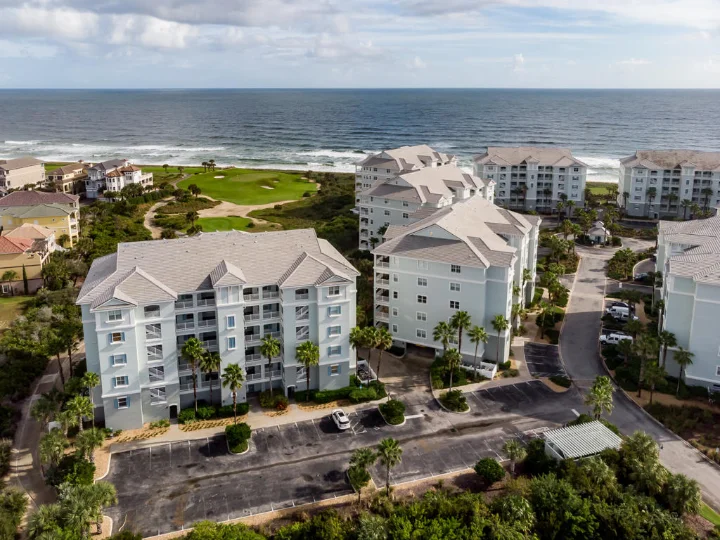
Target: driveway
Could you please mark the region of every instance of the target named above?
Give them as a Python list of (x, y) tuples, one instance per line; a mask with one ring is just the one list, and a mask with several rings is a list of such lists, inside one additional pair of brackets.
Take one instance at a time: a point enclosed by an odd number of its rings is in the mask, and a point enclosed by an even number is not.
[[(595, 250), (582, 248), (582, 259), (569, 305), (567, 310), (560, 340), (560, 350), (566, 370), (578, 388), (585, 393), (597, 375), (606, 375), (598, 351), (598, 337), (600, 333), (605, 285), (605, 265), (615, 250)], [(661, 446), (660, 459), (674, 473), (681, 473), (698, 481), (703, 491), (704, 498), (715, 508), (720, 508), (720, 469), (704, 460), (701, 454), (668, 430), (658, 424), (618, 388), (615, 394), (613, 414), (609, 418), (624, 434), (630, 434), (639, 429), (652, 435)], [(634, 244), (638, 250), (653, 243), (634, 240)]]

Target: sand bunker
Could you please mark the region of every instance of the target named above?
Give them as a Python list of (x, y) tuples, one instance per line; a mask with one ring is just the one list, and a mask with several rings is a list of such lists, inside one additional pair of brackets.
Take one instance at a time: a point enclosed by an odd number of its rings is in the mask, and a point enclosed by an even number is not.
[(215, 179), (219, 179), (224, 178), (226, 177), (223, 175), (217, 175), (219, 176), (214, 176)]
[(271, 190), (275, 189), (273, 187), (269, 186), (259, 186), (265, 189)]

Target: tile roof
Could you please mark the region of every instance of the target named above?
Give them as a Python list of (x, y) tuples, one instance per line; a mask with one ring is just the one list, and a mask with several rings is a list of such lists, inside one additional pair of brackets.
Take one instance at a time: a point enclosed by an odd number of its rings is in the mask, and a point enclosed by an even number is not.
[(575, 165), (587, 167), (587, 165), (574, 158), (570, 149), (557, 147), (488, 147), (486, 153), (474, 156), (474, 162), (480, 164), (495, 164), (508, 166), (519, 165), (530, 162), (538, 163), (541, 166), (568, 166)]
[(12, 192), (0, 199), (0, 207), (23, 206), (28, 206), (40, 204), (76, 204), (79, 200), (79, 196), (65, 193), (55, 192), (50, 193), (46, 192), (32, 190), (30, 191), (16, 191)]
[(670, 274), (691, 278), (695, 281), (720, 285), (720, 272), (718, 268), (720, 261), (720, 215), (711, 218), (681, 222), (660, 221), (659, 226), (659, 233), (665, 243), (669, 243), (690, 246), (684, 253), (670, 256), (668, 260)]
[(6, 160), (0, 160), (0, 169), (7, 170), (13, 170), (25, 168), (44, 164), (42, 163), (44, 162), (33, 157), (28, 156), (19, 158)]
[(7, 215), (18, 218), (26, 218), (51, 217), (56, 216), (65, 217), (75, 212), (75, 208), (68, 205), (60, 204), (39, 204), (31, 206), (22, 206), (4, 207), (0, 199), (0, 215)]
[(11, 238), (45, 239), (55, 234), (53, 230), (39, 225), (29, 223), (25, 223), (20, 226), (6, 233), (4, 236)]
[(84, 163), (74, 163), (61, 166), (48, 173), (48, 175), (64, 175), (74, 173), (78, 171), (83, 171), (88, 165)]
[[(421, 169), (427, 167), (433, 163), (448, 164), (454, 160), (455, 156), (438, 152), (426, 145), (418, 145), (414, 146), (406, 146), (384, 151), (366, 158), (357, 163), (358, 166), (368, 166), (385, 164), (385, 168), (395, 169), (397, 171), (409, 171)], [(388, 166), (392, 162), (393, 167)]]
[(674, 169), (683, 166), (691, 165), (700, 170), (712, 171), (716, 170), (720, 170), (720, 152), (706, 152), (691, 150), (639, 150), (633, 155), (620, 160), (625, 167), (634, 167), (643, 166), (650, 169)]
[[(94, 261), (78, 298), (78, 303), (98, 306), (97, 298), (106, 298), (108, 289), (117, 290), (139, 305), (178, 294), (211, 289), (214, 284), (242, 280), (254, 286), (277, 284), (281, 286), (310, 285), (335, 277), (352, 281), (359, 274), (326, 240), (318, 239), (313, 229), (248, 234), (238, 231), (207, 233), (175, 240), (160, 240), (119, 244), (117, 253)], [(149, 292), (133, 285), (143, 283), (136, 277), (129, 286), (124, 283), (131, 271), (154, 284), (155, 288), (149, 287)]]
[(6, 236), (0, 236), (0, 254), (17, 254), (24, 253), (32, 247), (34, 240), (30, 238), (9, 238)]

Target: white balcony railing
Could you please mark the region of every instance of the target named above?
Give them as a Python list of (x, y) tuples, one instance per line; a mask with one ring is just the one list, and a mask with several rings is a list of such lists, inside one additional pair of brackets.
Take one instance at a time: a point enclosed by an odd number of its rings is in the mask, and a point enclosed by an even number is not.
[(375, 282), (379, 285), (389, 285), (389, 280), (387, 279), (379, 279)]
[(389, 302), (389, 296), (376, 295), (376, 302), (386, 304), (390, 303)]
[(261, 316), (260, 313), (251, 313), (249, 314), (244, 314), (244, 320), (247, 322), (259, 320)]
[[(191, 382), (188, 382), (184, 383), (180, 383), (179, 387), (180, 391), (192, 391), (193, 389), (193, 383)], [(197, 390), (199, 390), (205, 387), (205, 385), (200, 381), (198, 381), (197, 386), (196, 384)]]
[(184, 322), (176, 323), (176, 329), (179, 330), (194, 329), (195, 325), (194, 321), (186, 321), (188, 322)]
[(388, 321), (389, 319), (389, 313), (387, 312), (382, 312), (376, 311), (375, 314), (375, 318), (378, 320)]
[(161, 332), (154, 332), (146, 331), (146, 340), (159, 339), (163, 338)]
[(270, 371), (270, 376), (274, 379), (276, 379), (282, 376), (282, 371), (280, 370)]
[(309, 299), (309, 293), (299, 294), (296, 293), (295, 295), (295, 299), (298, 300), (305, 300)]
[(214, 298), (210, 299), (198, 299), (197, 305), (198, 307), (207, 306), (215, 306), (216, 302)]
[(280, 311), (265, 311), (267, 312), (263, 312), (263, 318), (264, 320), (278, 318), (280, 317)]
[(211, 327), (216, 326), (218, 320), (214, 319), (208, 319), (206, 320), (200, 320), (198, 323), (198, 327), (203, 328)]
[(260, 295), (256, 293), (254, 294), (245, 294), (243, 295), (244, 301), (253, 301), (258, 300), (260, 299)]
[(260, 373), (251, 373), (253, 374), (248, 374), (246, 375), (246, 379), (249, 381), (261, 380), (263, 379), (263, 375)]
[(178, 309), (192, 308), (194, 304), (193, 300), (185, 300), (181, 301), (176, 301), (175, 304), (175, 308)]
[(264, 361), (263, 357), (259, 354), (254, 354), (250, 355), (246, 355), (245, 357), (245, 361), (246, 365), (254, 365), (262, 363)]
[(189, 363), (183, 362), (179, 362), (178, 365), (178, 371), (188, 371), (191, 369)]
[(144, 315), (146, 319), (155, 318), (159, 318), (161, 314), (159, 309), (157, 310), (152, 310), (146, 311), (145, 310)]
[(260, 334), (247, 334), (246, 333), (245, 338), (246, 343), (258, 342), (262, 339)]
[(202, 341), (201, 343), (204, 348), (215, 347), (217, 346), (218, 342), (217, 340), (204, 340), (206, 341)]
[(165, 380), (165, 376), (164, 369), (156, 368), (149, 368), (148, 372), (149, 374), (149, 380), (151, 383), (156, 382), (160, 382)]
[(278, 298), (279, 296), (279, 291), (263, 291), (263, 296), (262, 294), (263, 299), (267, 299)]
[(301, 341), (308, 340), (309, 338), (309, 332), (304, 332), (300, 333), (296, 333), (296, 339), (297, 341)]
[(377, 263), (376, 261), (376, 266), (382, 268), (389, 268), (389, 262), (383, 261), (378, 261)]
[(277, 339), (278, 337), (279, 339), (282, 335), (282, 332), (280, 331), (273, 331), (271, 332), (264, 332), (264, 337), (266, 337), (270, 336)]

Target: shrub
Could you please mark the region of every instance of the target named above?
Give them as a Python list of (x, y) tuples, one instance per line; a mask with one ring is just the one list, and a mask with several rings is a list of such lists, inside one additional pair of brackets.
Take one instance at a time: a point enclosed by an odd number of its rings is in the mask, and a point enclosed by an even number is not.
[(511, 367), (511, 363), (508, 359), (508, 361), (502, 362), (499, 364), (498, 365), (498, 369), (501, 371), (509, 370)]
[[(326, 390), (320, 391), (310, 390), (310, 399), (316, 403), (321, 404), (329, 403), (333, 401), (345, 399), (351, 399), (351, 393), (359, 389), (357, 386), (352, 385), (347, 387), (331, 390)], [(387, 396), (384, 384), (377, 381), (371, 381), (367, 387), (361, 390), (371, 389), (376, 393), (374, 398), (371, 393), (363, 394), (354, 394), (359, 403), (360, 402), (382, 398)], [(306, 391), (299, 391), (295, 393), (296, 401), (301, 403), (306, 401)]]
[(611, 241), (612, 245), (613, 246), (617, 247), (622, 246), (622, 242), (620, 237), (618, 236), (613, 236)]
[(504, 478), (505, 474), (505, 471), (501, 464), (493, 458), (484, 458), (477, 462), (474, 468), (475, 472), (479, 475), (486, 484), (490, 485)]
[(463, 412), (468, 410), (467, 400), (460, 390), (455, 389), (444, 393), (440, 397), (441, 403), (449, 410), (457, 412)]
[(247, 423), (241, 423), (239, 424), (234, 424), (226, 426), (225, 430), (228, 446), (232, 453), (240, 453), (245, 451), (248, 447), (248, 441), (251, 436), (251, 430)]
[(357, 403), (376, 400), (377, 398), (377, 391), (373, 388), (359, 388), (352, 390), (349, 394), (349, 398), (353, 403)]
[(8, 473), (10, 469), (10, 462), (11, 456), (12, 442), (8, 440), (0, 441), (0, 477), (4, 477)]
[(527, 473), (533, 476), (539, 475), (554, 471), (556, 467), (556, 461), (545, 454), (545, 443), (543, 439), (533, 439), (528, 444), (526, 449), (527, 453), (526, 457), (523, 463), (524, 468)]
[(287, 398), (281, 393), (275, 393), (271, 395), (269, 389), (261, 393), (259, 398), (260, 404), (263, 408), (273, 409), (280, 410), (284, 410), (288, 408), (289, 403)]
[(402, 424), (404, 420), (405, 404), (397, 399), (392, 399), (379, 406), (380, 411), (385, 419), (389, 424), (396, 425)]
[(569, 388), (571, 385), (572, 381), (566, 376), (560, 376), (556, 375), (549, 377), (550, 381), (557, 385), (565, 388)]
[(153, 429), (166, 428), (170, 426), (170, 423), (168, 419), (160, 419), (149, 424), (150, 429)]
[(254, 228), (256, 227), (255, 223), (251, 221), (252, 222), (249, 222), (246, 226), (246, 228)]
[(200, 420), (207, 420), (215, 416), (215, 408), (208, 406), (204, 406), (202, 407), (198, 407), (196, 414), (196, 418)]
[(280, 394), (276, 396), (275, 397), (275, 405), (274, 405), (276, 410), (282, 411), (287, 409), (289, 405), (289, 401), (285, 395)]
[(282, 205), (278, 204), (277, 204), (275, 205), (274, 205), (273, 209), (277, 211), (282, 210)]
[(130, 532), (132, 531), (122, 531), (117, 534), (112, 536), (109, 540), (144, 540), (141, 534)]
[(557, 345), (559, 342), (559, 337), (560, 333), (559, 330), (553, 329), (549, 329), (545, 331), (545, 335), (549, 338), (551, 344), (553, 344)]
[(352, 487), (357, 491), (366, 486), (370, 482), (371, 477), (368, 471), (363, 467), (355, 466), (351, 466), (348, 470), (348, 478)]
[(194, 409), (182, 409), (178, 415), (178, 424), (189, 424), (193, 423), (196, 419), (196, 415)]
[(532, 302), (531, 301), (531, 306), (535, 306), (539, 303), (542, 298), (544, 292), (544, 288), (538, 286), (535, 290)]
[(519, 370), (515, 369), (509, 369), (502, 372), (502, 377), (505, 378), (510, 378), (519, 376)]
[(307, 191), (305, 192), (304, 192), (302, 196), (303, 198), (307, 198), (311, 196), (311, 193)]
[(56, 487), (66, 482), (72, 485), (91, 485), (94, 481), (94, 476), (96, 468), (95, 465), (77, 454), (68, 454), (62, 458), (58, 466), (50, 469), (47, 476), (47, 482)]

